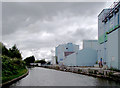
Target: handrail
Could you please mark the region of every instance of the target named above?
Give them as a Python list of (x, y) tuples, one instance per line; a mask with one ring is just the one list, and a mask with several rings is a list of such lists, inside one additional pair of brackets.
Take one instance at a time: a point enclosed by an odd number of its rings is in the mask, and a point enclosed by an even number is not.
[[(120, 1), (118, 2), (114, 2), (110, 7), (110, 11), (107, 12), (106, 15), (104, 13), (104, 19), (103, 17), (102, 22), (105, 22), (105, 19), (110, 16), (110, 15), (113, 11), (114, 10), (119, 7), (120, 3)], [(113, 4), (113, 8), (112, 6)]]

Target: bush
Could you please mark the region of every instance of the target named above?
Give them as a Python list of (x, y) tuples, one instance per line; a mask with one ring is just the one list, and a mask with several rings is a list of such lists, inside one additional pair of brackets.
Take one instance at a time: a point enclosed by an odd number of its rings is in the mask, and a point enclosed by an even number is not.
[(113, 72), (109, 72), (109, 76), (112, 76), (113, 74)]
[(98, 61), (96, 61), (96, 64), (98, 64)]
[[(21, 53), (20, 52), (16, 45), (15, 44), (12, 48), (8, 49), (6, 47), (3, 43), (0, 42), (0, 55), (4, 55), (9, 57), (14, 58), (22, 59)], [(2, 52), (1, 53), (1, 51), (2, 51)]]
[(93, 74), (93, 71), (91, 70), (89, 70), (89, 74)]
[(120, 70), (112, 67), (108, 70), (116, 71), (120, 72)]
[(28, 57), (25, 59), (24, 60), (27, 66), (28, 65), (31, 63), (34, 63), (35, 61), (35, 57), (33, 56), (29, 56), (31, 57)]
[(21, 60), (16, 58), (12, 59), (6, 56), (2, 56), (2, 75), (6, 77), (7, 76), (9, 76), (14, 75), (19, 73), (17, 72), (21, 69), (25, 68), (25, 64), (24, 61)]
[(97, 74), (98, 70), (94, 70), (94, 74)]
[[(22, 73), (22, 71), (24, 71), (26, 72), (27, 69), (25, 67), (25, 62), (23, 61), (22, 60), (21, 54), (19, 50), (17, 48), (15, 44), (12, 48), (8, 49), (0, 42), (0, 56), (2, 60), (2, 82), (5, 82), (12, 79), (18, 77), (15, 75), (19, 75), (18, 76), (22, 74), (25, 72)], [(2, 53), (1, 51), (2, 49)]]
[(78, 72), (82, 72), (82, 70), (80, 69), (78, 69)]

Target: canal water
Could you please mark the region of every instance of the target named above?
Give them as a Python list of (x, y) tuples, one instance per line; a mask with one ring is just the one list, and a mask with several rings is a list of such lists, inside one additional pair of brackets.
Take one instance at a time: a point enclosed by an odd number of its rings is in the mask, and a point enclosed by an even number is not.
[(11, 85), (10, 88), (14, 87), (15, 86), (120, 86), (120, 83), (118, 82), (108, 80), (99, 78), (97, 78), (89, 76), (78, 74), (67, 72), (59, 71), (51, 69), (48, 69), (39, 67), (35, 67), (33, 68), (29, 68), (29, 75), (28, 75), (24, 78)]

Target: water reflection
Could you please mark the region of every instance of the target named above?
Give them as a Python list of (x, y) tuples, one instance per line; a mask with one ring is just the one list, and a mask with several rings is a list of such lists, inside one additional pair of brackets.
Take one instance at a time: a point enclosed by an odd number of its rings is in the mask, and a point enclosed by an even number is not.
[(10, 86), (10, 88), (12, 88), (12, 86), (120, 86), (120, 83), (119, 83), (112, 81), (104, 79), (98, 78), (96, 78), (92, 77), (79, 74), (78, 74), (67, 72), (58, 71), (50, 69), (47, 69), (39, 67), (35, 67), (33, 68), (29, 68), (29, 75), (13, 84), (13, 85)]

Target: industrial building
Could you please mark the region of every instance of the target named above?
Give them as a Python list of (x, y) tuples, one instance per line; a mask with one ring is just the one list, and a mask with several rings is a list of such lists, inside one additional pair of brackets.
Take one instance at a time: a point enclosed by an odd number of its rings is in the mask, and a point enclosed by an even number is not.
[(107, 65), (110, 69), (111, 67), (117, 69), (119, 69), (120, 71), (120, 1), (118, 2), (114, 2), (114, 4), (108, 9), (103, 9), (101, 13), (98, 16), (98, 39), (99, 43), (98, 48), (98, 57), (99, 61), (101, 58), (102, 60), (103, 65)]
[(50, 57), (52, 58), (51, 63), (52, 65), (56, 65), (56, 60), (55, 56)]
[(96, 65), (97, 57), (97, 51), (98, 41), (96, 40), (84, 40), (83, 43), (83, 49), (82, 50), (78, 50), (77, 52), (67, 56), (66, 57), (63, 62), (65, 64), (63, 65), (70, 66), (94, 66), (95, 63)]
[(59, 63), (61, 60), (63, 64), (69, 66), (93, 66), (97, 60), (97, 62), (101, 62), (103, 66), (108, 66), (108, 68), (112, 68), (119, 69), (120, 71), (120, 1), (118, 2), (114, 2), (112, 6), (113, 7), (111, 7), (107, 9), (103, 9), (99, 15), (98, 16), (98, 41), (96, 40), (84, 40), (83, 43), (83, 49), (81, 50), (79, 50), (78, 45), (73, 47), (72, 43), (71, 43), (60, 45), (57, 47), (56, 48), (56, 55), (58, 58)]
[(79, 50), (79, 45), (76, 45), (72, 43), (68, 43), (66, 44), (62, 44), (56, 47), (55, 50), (55, 55), (57, 58), (57, 60), (59, 64), (63, 64), (63, 59), (64, 61), (65, 57), (73, 53), (74, 53)]
[(98, 40), (83, 40), (83, 49), (87, 48), (91, 48), (97, 50), (98, 50)]

